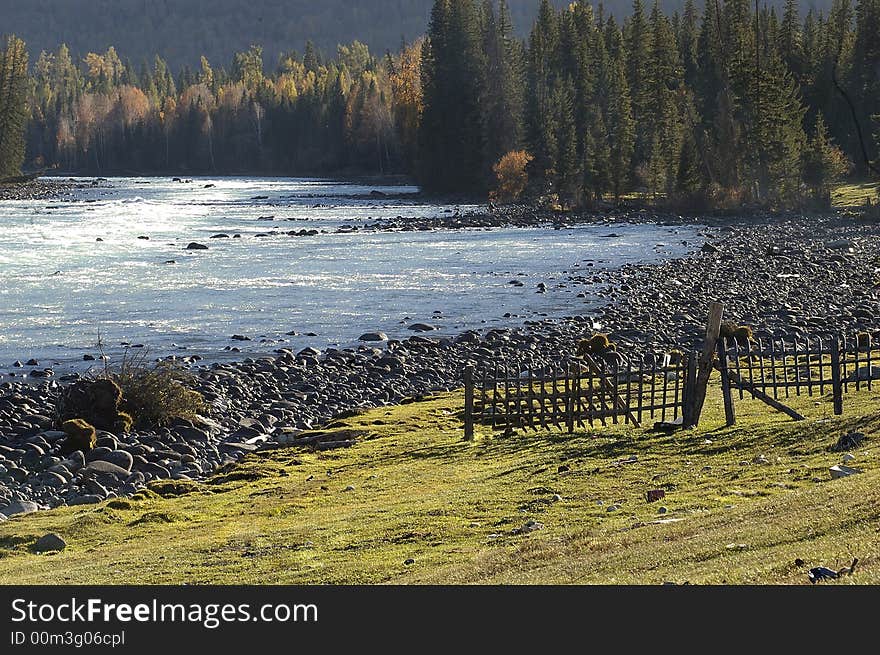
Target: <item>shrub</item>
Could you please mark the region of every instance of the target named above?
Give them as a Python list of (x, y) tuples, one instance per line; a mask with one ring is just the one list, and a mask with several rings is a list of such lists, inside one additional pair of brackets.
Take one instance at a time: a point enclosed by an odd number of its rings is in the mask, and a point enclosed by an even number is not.
[(493, 195), (500, 201), (505, 202), (514, 201), (520, 197), (528, 184), (528, 175), (526, 167), (533, 157), (524, 150), (516, 150), (507, 153), (492, 167), (497, 179), (497, 186)]
[(129, 432), (132, 428), (152, 429), (169, 425), (176, 418), (191, 420), (205, 410), (204, 396), (190, 388), (195, 376), (173, 363), (165, 361), (151, 364), (146, 361), (146, 350), (139, 355), (133, 357), (126, 354), (118, 367), (105, 366), (104, 370), (90, 378), (80, 380), (66, 388), (59, 396), (57, 411), (59, 422), (75, 419), (82, 419), (96, 428), (117, 433)]
[(141, 428), (151, 429), (168, 425), (176, 418), (191, 420), (204, 411), (205, 405), (203, 396), (190, 388), (194, 381), (194, 375), (170, 361), (161, 361), (151, 365), (145, 362), (146, 353), (140, 356), (132, 358), (126, 357), (116, 371), (105, 371), (104, 375), (110, 377), (122, 390), (120, 421), (129, 423)]
[(67, 438), (62, 444), (61, 452), (66, 455), (79, 450), (85, 453), (95, 447), (96, 441), (96, 430), (94, 426), (79, 418), (75, 418), (65, 421), (62, 425), (63, 431), (67, 434)]

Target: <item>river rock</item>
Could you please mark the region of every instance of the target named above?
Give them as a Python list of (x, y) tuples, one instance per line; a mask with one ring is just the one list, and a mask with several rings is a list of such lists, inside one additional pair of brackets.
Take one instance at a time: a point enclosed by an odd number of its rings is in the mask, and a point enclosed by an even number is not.
[(413, 323), (415, 324), (409, 325), (407, 329), (418, 332), (424, 332), (437, 330), (437, 327), (430, 324), (422, 323)]
[(376, 342), (387, 341), (388, 339), (387, 335), (383, 332), (369, 332), (362, 334), (359, 338), (360, 341), (371, 342)]
[(120, 450), (116, 450), (101, 455), (97, 460), (93, 460), (93, 462), (100, 461), (111, 463), (123, 469), (127, 472), (130, 472), (133, 464), (133, 458), (131, 454), (125, 451)]
[(15, 501), (4, 507), (0, 507), (0, 513), (8, 517), (27, 514), (35, 512), (40, 508), (35, 502), (29, 501)]
[(195, 242), (191, 242), (186, 246), (185, 250), (207, 250), (209, 246)]
[(94, 460), (87, 464), (80, 472), (85, 475), (94, 474), (107, 474), (122, 479), (127, 478), (130, 473), (129, 470), (110, 462), (102, 460)]

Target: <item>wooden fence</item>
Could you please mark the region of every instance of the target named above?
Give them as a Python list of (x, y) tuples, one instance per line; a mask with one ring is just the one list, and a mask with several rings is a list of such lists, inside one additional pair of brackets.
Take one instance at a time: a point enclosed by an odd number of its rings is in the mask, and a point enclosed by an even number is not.
[[(862, 332), (848, 339), (846, 335), (806, 336), (769, 339), (757, 339), (742, 343), (735, 340), (725, 340), (718, 345), (719, 357), (717, 367), (721, 372), (723, 391), (726, 405), (733, 406), (731, 388), (737, 391), (741, 401), (748, 393), (797, 418), (804, 418), (780, 402), (793, 396), (832, 394), (835, 415), (843, 414), (843, 396), (852, 390), (873, 389), (880, 381), (880, 341), (873, 338), (869, 332)], [(730, 425), (736, 420), (734, 414), (727, 417)]]
[(553, 427), (573, 432), (577, 428), (595, 424), (620, 423), (639, 425), (647, 418), (672, 423), (682, 420), (682, 412), (687, 400), (686, 393), (696, 375), (696, 353), (676, 354), (635, 358), (617, 356), (613, 359), (589, 356), (575, 358), (553, 367), (538, 371), (516, 365), (497, 366), (476, 371), (471, 366), (465, 370), (465, 431), (468, 438), (472, 438), (474, 423), (490, 426), (495, 430), (510, 432), (515, 429), (538, 430)]
[(716, 338), (717, 347), (701, 354), (695, 351), (640, 355), (613, 354), (570, 359), (554, 367), (539, 371), (513, 364), (465, 370), (465, 436), (472, 439), (475, 423), (500, 431), (562, 429), (572, 432), (587, 425), (617, 423), (641, 425), (646, 418), (662, 424), (688, 426), (698, 423), (702, 399), (697, 399), (703, 379), (714, 369), (720, 372), (727, 425), (735, 424), (735, 396), (756, 398), (799, 421), (805, 417), (784, 403), (790, 396), (832, 394), (835, 415), (843, 413), (843, 396), (852, 390), (871, 389), (880, 384), (880, 342), (864, 332), (853, 338), (842, 336), (805, 336), (766, 340), (757, 339), (744, 343)]

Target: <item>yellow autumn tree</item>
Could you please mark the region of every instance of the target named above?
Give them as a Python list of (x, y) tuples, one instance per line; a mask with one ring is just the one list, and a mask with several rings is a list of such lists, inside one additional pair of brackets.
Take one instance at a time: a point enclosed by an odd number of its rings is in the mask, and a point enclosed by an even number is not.
[(528, 184), (528, 174), (525, 168), (534, 157), (522, 149), (505, 153), (493, 167), (497, 182), (492, 198), (504, 202), (514, 201), (520, 197)]

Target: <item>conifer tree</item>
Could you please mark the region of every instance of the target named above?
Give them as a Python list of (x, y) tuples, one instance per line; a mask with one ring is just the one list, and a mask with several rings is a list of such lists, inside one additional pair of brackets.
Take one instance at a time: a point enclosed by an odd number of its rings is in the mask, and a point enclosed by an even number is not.
[(602, 95), (604, 120), (608, 144), (609, 178), (610, 189), (617, 200), (629, 185), (631, 174), (631, 164), (635, 138), (635, 129), (626, 72), (625, 51), (623, 45), (623, 36), (613, 19), (609, 18), (604, 29), (605, 42), (608, 54), (608, 63), (605, 73), (606, 77), (598, 85), (605, 91)]
[(557, 75), (559, 61), (558, 54), (559, 30), (556, 13), (548, 0), (542, 0), (537, 20), (532, 30), (529, 41), (527, 87), (528, 91), (527, 108), (527, 137), (528, 149), (533, 158), (528, 167), (531, 184), (543, 185), (550, 180), (555, 167), (556, 131), (553, 122), (553, 107), (551, 97)]
[(651, 41), (650, 27), (647, 20), (642, 0), (633, 0), (632, 13), (624, 27), (624, 33), (627, 57), (627, 80), (630, 92), (634, 122), (636, 126), (636, 135), (634, 147), (634, 167), (637, 167), (648, 159), (650, 155), (652, 136), (649, 126), (650, 98), (648, 75)]
[(12, 35), (7, 38), (5, 45), (0, 51), (0, 177), (12, 176), (19, 173), (25, 157), (25, 142), (24, 135), (28, 116), (27, 105), (28, 79), (27, 71), (28, 57), (24, 41)]
[(483, 110), (485, 66), (481, 46), (479, 12), (474, 0), (436, 0), (433, 10), (427, 38), (424, 45), (421, 71), (424, 102), (421, 145), (421, 163), (420, 178), (425, 187), (435, 190), (468, 191), (485, 190), (489, 182), (487, 175), (489, 168), (485, 161)]

